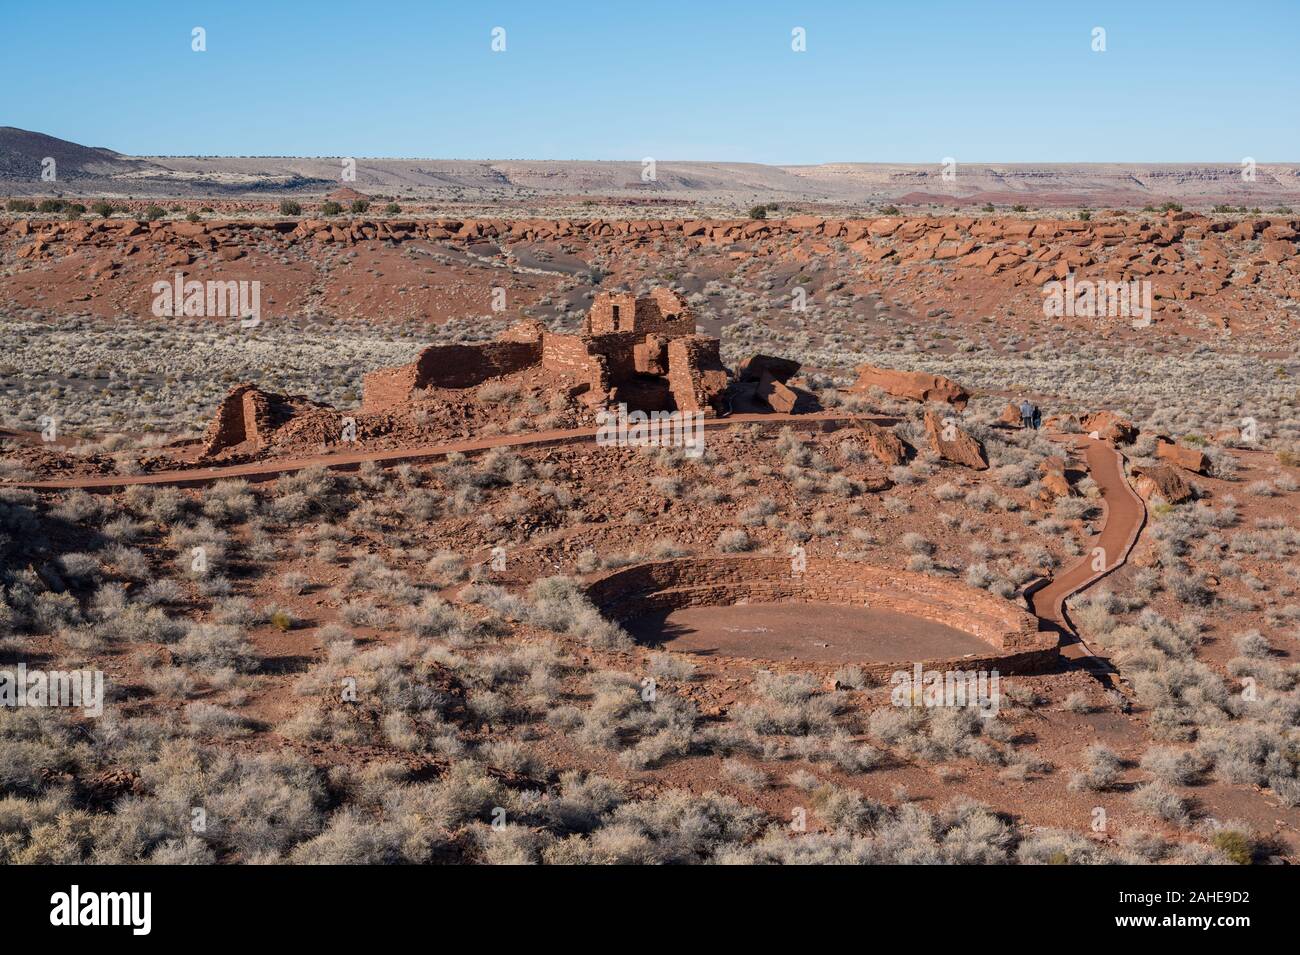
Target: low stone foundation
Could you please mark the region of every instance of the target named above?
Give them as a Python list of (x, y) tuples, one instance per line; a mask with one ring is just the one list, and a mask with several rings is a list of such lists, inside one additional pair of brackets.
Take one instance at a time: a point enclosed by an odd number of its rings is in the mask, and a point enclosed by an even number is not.
[(635, 565), (602, 576), (588, 584), (587, 596), (604, 615), (621, 623), (646, 614), (697, 606), (725, 606), (737, 603), (825, 603), (866, 606), (928, 620), (971, 634), (990, 646), (988, 656), (862, 664), (863, 670), (884, 681), (901, 666), (920, 662), (927, 669), (997, 670), (1002, 674), (1040, 672), (1053, 666), (1058, 658), (1056, 633), (1039, 631), (1037, 619), (1022, 608), (986, 592), (975, 590), (955, 581), (844, 560), (808, 558), (803, 573), (794, 575), (789, 558), (753, 557), (688, 558)]

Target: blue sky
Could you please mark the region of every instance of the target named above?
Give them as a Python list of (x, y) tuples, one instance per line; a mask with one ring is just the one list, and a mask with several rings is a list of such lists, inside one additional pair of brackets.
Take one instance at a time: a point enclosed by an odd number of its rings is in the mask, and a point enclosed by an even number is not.
[[(851, 161), (937, 162), (948, 155), (964, 162), (1300, 160), (1300, 1), (1131, 0), (1124, 2), (907, 0), (806, 3), (717, 0), (577, 3), (566, 0), (422, 2), (69, 0), (57, 3), (3, 0), (0, 60), (6, 63), (0, 122), (133, 154), (322, 155), (564, 159), (701, 159), (787, 163)], [(191, 28), (207, 29), (207, 52), (191, 51)], [(806, 28), (807, 52), (791, 51), (791, 29)], [(506, 28), (506, 52), (491, 52), (491, 29)], [(1093, 27), (1106, 29), (1106, 52), (1091, 50)]]

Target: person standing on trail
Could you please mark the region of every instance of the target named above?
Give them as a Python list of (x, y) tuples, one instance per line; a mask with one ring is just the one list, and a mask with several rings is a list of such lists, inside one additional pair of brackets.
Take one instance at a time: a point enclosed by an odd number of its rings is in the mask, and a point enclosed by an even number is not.
[(1042, 419), (1040, 408), (1036, 404), (1032, 404), (1032, 425), (1033, 429), (1037, 430), (1041, 427)]
[(1019, 410), (1022, 421), (1022, 427), (1028, 429), (1034, 427), (1034, 416), (1037, 409), (1026, 397), (1019, 405)]

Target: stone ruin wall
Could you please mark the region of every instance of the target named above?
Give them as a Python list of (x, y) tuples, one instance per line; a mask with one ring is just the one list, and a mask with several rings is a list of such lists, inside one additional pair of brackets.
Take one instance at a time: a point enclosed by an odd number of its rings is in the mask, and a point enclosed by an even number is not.
[[(620, 324), (626, 325), (625, 318), (635, 316), (636, 306), (636, 296), (632, 293), (601, 293), (594, 298), (586, 319), (585, 334), (590, 335), (608, 334), (620, 331)], [(617, 307), (619, 317), (614, 316)]]
[(219, 453), (225, 449), (251, 441), (260, 444), (263, 435), (269, 432), (271, 411), (269, 400), (251, 384), (245, 384), (234, 389), (222, 400), (203, 440), (201, 456), (208, 457)]
[(920, 662), (927, 669), (998, 670), (1003, 673), (1037, 673), (1054, 665), (1058, 656), (1056, 635), (1039, 631), (1035, 617), (1015, 604), (955, 582), (914, 573), (848, 561), (808, 558), (805, 573), (794, 577), (789, 559), (762, 557), (690, 558), (641, 564), (604, 575), (588, 585), (587, 595), (601, 612), (620, 622), (649, 612), (663, 612), (687, 606), (728, 606), (743, 598), (751, 603), (806, 602), (864, 605), (930, 620), (976, 636), (990, 646), (989, 656), (920, 661), (862, 662), (861, 667), (883, 681), (902, 666)]
[(717, 411), (716, 402), (730, 381), (720, 359), (720, 340), (703, 336), (691, 336), (673, 339), (667, 344), (668, 384), (678, 410), (686, 412), (704, 412)]
[(548, 332), (542, 336), (541, 361), (544, 370), (567, 376), (576, 382), (589, 384), (594, 392), (605, 392), (636, 374), (635, 348), (641, 336), (633, 332), (611, 333), (589, 337), (574, 335), (553, 334)]
[[(639, 297), (633, 293), (602, 293), (596, 296), (589, 310), (585, 327), (587, 335), (601, 335), (623, 332), (634, 332), (641, 337), (650, 334), (671, 337), (694, 334), (696, 329), (693, 312), (683, 300), (668, 288), (655, 288), (647, 295)], [(613, 314), (617, 306), (618, 318)]]
[(542, 358), (541, 341), (499, 341), (468, 345), (459, 344), (431, 346), (423, 350), (414, 362), (393, 368), (381, 369), (366, 375), (363, 380), (363, 410), (367, 412), (383, 410), (410, 400), (421, 390), (431, 388), (461, 389), (474, 387), (490, 379), (519, 372), (539, 364)]

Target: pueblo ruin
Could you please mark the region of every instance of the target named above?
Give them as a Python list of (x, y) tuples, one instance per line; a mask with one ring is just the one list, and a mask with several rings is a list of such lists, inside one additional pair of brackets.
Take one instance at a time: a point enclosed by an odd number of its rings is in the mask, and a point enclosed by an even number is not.
[(722, 363), (718, 338), (697, 334), (695, 314), (677, 293), (658, 287), (646, 295), (607, 291), (597, 294), (580, 334), (551, 333), (540, 321), (521, 321), (486, 343), (429, 345), (409, 364), (377, 370), (364, 376), (361, 411), (349, 415), (303, 398), (265, 393), (249, 382), (235, 387), (221, 403), (202, 443), (203, 459), (255, 454), (266, 448), (273, 432), (289, 424), (296, 434), (317, 433), (327, 445), (334, 434), (354, 436), (384, 430), (383, 420), (451, 392), (468, 392), (493, 381), (529, 373), (541, 376), (551, 388), (588, 412), (625, 406), (636, 411), (675, 411), (713, 417), (737, 411), (794, 413), (816, 408), (816, 401), (786, 384), (801, 368), (798, 361), (755, 354), (733, 372)]

